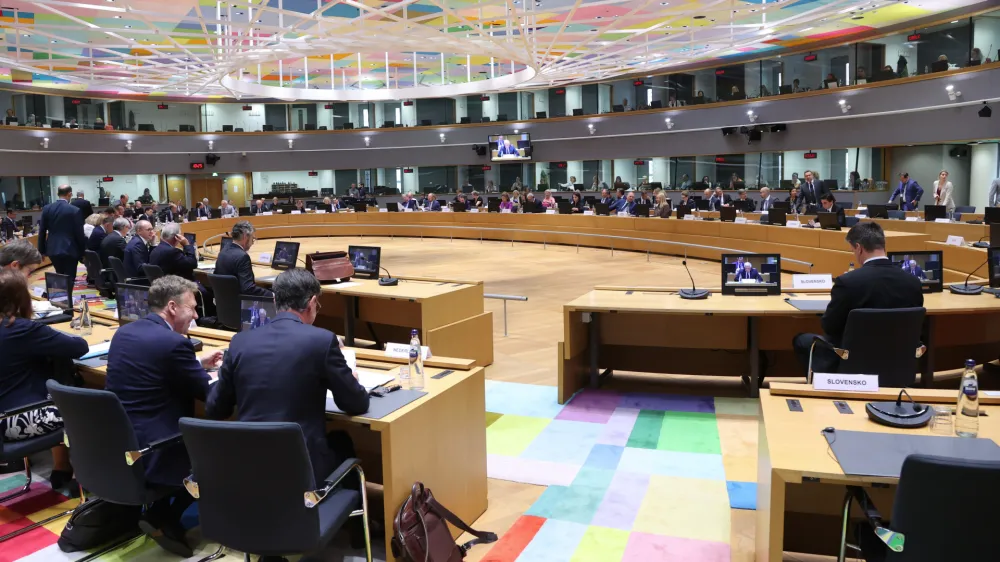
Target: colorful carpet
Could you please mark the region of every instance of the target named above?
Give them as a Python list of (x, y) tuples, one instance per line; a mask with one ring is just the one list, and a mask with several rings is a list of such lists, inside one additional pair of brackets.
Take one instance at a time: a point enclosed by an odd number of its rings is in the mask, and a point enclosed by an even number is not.
[(555, 387), (486, 381), (488, 474), (492, 478), (549, 486), (532, 506), (512, 527), (483, 560), (491, 562), (560, 562), (678, 560), (729, 561), (731, 509), (756, 509), (757, 400), (584, 390), (565, 406), (557, 405)]

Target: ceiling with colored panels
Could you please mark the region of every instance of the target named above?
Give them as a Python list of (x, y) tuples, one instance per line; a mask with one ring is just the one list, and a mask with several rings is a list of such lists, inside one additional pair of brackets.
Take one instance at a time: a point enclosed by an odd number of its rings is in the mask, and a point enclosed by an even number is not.
[(325, 90), (331, 99), (386, 99), (551, 86), (606, 79), (637, 72), (665, 72), (674, 66), (770, 52), (883, 27), (974, 4), (975, 0), (912, 0), (906, 1), (788, 0), (597, 1), (577, 0), (265, 0), (261, 1), (171, 0), (6, 0), (0, 13), (4, 49), (0, 53), (0, 82), (39, 88), (58, 88), (92, 94), (217, 97), (257, 97), (261, 94), (286, 99), (321, 99)]

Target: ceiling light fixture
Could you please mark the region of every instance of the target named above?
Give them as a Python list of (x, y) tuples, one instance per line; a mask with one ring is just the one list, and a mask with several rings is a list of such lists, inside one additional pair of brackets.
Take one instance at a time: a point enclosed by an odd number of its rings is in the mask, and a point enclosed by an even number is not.
[(288, 147), (289, 149), (293, 149), (294, 147), (294, 139), (288, 139)]
[(442, 142), (443, 144), (446, 140), (446, 136), (444, 133), (440, 133), (439, 136), (441, 144)]

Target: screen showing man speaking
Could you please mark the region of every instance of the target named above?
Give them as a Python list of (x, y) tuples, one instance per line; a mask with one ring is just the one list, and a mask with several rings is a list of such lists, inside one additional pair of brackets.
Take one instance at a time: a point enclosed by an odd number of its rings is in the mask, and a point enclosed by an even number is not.
[(927, 251), (925, 252), (888, 252), (889, 259), (899, 268), (920, 280), (924, 292), (939, 292), (943, 290), (942, 276), (943, 272), (942, 251)]
[(722, 254), (722, 294), (739, 295), (757, 295), (780, 294), (780, 256), (776, 254)]
[(498, 135), (489, 135), (489, 142), (492, 161), (530, 160), (532, 151), (530, 139), (530, 135), (525, 133), (520, 134)]

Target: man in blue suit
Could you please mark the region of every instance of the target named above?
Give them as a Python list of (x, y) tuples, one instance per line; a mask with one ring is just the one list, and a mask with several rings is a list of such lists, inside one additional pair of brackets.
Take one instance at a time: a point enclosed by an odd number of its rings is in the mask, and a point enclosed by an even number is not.
[(330, 331), (312, 326), (318, 314), (321, 286), (312, 273), (300, 268), (283, 271), (273, 283), (277, 316), (263, 326), (234, 335), (217, 383), (213, 386), (206, 404), (206, 414), (209, 418), (226, 419), (236, 411), (240, 421), (259, 422), (294, 422), (301, 426), (317, 482), (322, 482), (346, 459), (354, 455), (350, 438), (340, 432), (328, 435), (326, 428), (326, 395), (329, 390), (338, 408), (350, 415), (361, 415), (369, 409), (369, 396), (344, 359), (337, 337)]
[(903, 268), (906, 272), (919, 279), (924, 279), (924, 273), (921, 267), (917, 263), (916, 261), (911, 259), (904, 264)]
[(106, 236), (112, 231), (112, 226), (116, 215), (102, 214), (102, 223), (94, 228), (90, 236), (87, 241), (86, 250), (99, 252), (101, 243)]
[(916, 211), (923, 194), (923, 190), (916, 181), (910, 179), (908, 173), (904, 172), (899, 175), (900, 180), (900, 184), (894, 191), (889, 199), (888, 203), (891, 204), (897, 197), (901, 197), (902, 211)]
[(433, 192), (427, 195), (427, 201), (425, 205), (425, 211), (440, 211), (441, 207), (440, 202), (436, 201), (436, 196)]
[[(222, 352), (217, 350), (196, 358), (192, 342), (186, 336), (190, 323), (197, 318), (194, 283), (175, 276), (165, 276), (152, 283), (148, 296), (149, 316), (117, 329), (111, 341), (108, 358), (106, 389), (118, 396), (132, 424), (139, 443), (143, 445), (179, 434), (179, 418), (195, 415), (195, 400), (206, 400), (209, 388), (210, 378), (206, 370), (221, 362)], [(148, 484), (176, 488), (175, 492), (151, 504), (141, 518), (139, 527), (165, 549), (179, 556), (190, 557), (192, 552), (185, 539), (180, 517), (193, 500), (183, 487), (182, 480), (191, 472), (190, 461), (184, 445), (179, 443), (156, 450), (144, 456), (141, 461)]]
[(601, 190), (601, 198), (599, 202), (604, 204), (611, 205), (614, 200), (610, 195), (609, 190), (605, 188)]
[(127, 277), (131, 278), (144, 277), (144, 273), (142, 270), (142, 265), (149, 263), (150, 248), (149, 247), (155, 237), (155, 233), (151, 223), (146, 220), (139, 220), (135, 226), (135, 235), (128, 243), (125, 249), (124, 264)]
[(401, 208), (408, 209), (417, 210), (418, 206), (417, 202), (414, 198), (412, 192), (407, 192), (404, 197)]
[(626, 196), (621, 202), (618, 207), (618, 212), (625, 212), (632, 216), (636, 215), (635, 209), (637, 204), (634, 199), (635, 196), (633, 191), (629, 191)]
[(758, 283), (762, 283), (763, 279), (759, 272), (753, 267), (751, 261), (745, 261), (742, 265), (743, 267), (736, 270), (735, 280), (739, 282), (744, 279), (750, 279), (754, 280)]
[(58, 199), (44, 208), (41, 215), (39, 227), (38, 248), (43, 255), (48, 256), (54, 267), (56, 273), (67, 275), (73, 280), (76, 276), (77, 265), (80, 261), (86, 248), (86, 238), (83, 230), (84, 218), (80, 210), (69, 203), (73, 189), (68, 185), (60, 185), (57, 190)]
[(518, 149), (512, 145), (509, 139), (503, 139), (503, 141), (499, 143), (498, 148), (497, 155), (498, 157), (511, 156), (520, 156)]
[(219, 253), (215, 269), (215, 275), (227, 275), (236, 277), (240, 286), (240, 293), (248, 295), (271, 297), (271, 291), (256, 285), (250, 257), (248, 253), (255, 241), (255, 228), (247, 221), (238, 221), (233, 227), (231, 234), (233, 243)]

